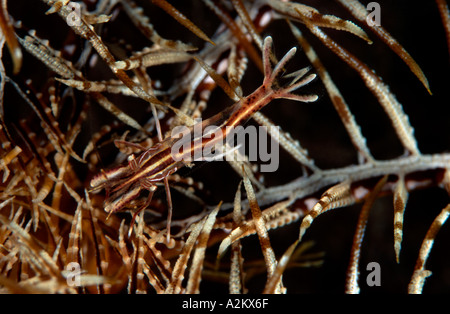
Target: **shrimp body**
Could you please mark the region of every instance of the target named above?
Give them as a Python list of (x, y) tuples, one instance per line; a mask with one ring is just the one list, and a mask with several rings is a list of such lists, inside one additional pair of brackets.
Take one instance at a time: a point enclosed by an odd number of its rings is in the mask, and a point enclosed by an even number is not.
[[(91, 190), (107, 189), (107, 197), (104, 210), (110, 214), (122, 209), (133, 200), (137, 198), (143, 190), (149, 190), (149, 195), (147, 202), (134, 213), (133, 222), (136, 214), (149, 205), (153, 194), (156, 189), (156, 183), (165, 180), (167, 193), (168, 189), (166, 178), (189, 163), (196, 150), (202, 149), (207, 145), (212, 145), (226, 137), (232, 128), (242, 125), (255, 113), (275, 99), (284, 98), (304, 102), (313, 102), (317, 100), (317, 95), (296, 95), (291, 92), (311, 82), (316, 76), (315, 74), (306, 75), (310, 68), (302, 69), (285, 77), (293, 77), (292, 81), (285, 87), (279, 87), (275, 79), (295, 53), (297, 48), (293, 48), (272, 68), (270, 62), (272, 43), (272, 37), (265, 37), (263, 51), (264, 80), (262, 85), (249, 95), (242, 98), (237, 102), (223, 111), (206, 120), (194, 124), (188, 132), (192, 132), (200, 127), (202, 131), (207, 127), (213, 125), (218, 126), (222, 137), (211, 137), (207, 134), (200, 138), (186, 137), (192, 139), (186, 149), (175, 151), (171, 148), (181, 139), (177, 136), (169, 137), (140, 154), (136, 159), (134, 155), (128, 156), (128, 164), (107, 171), (103, 171), (91, 180)], [(171, 225), (168, 218), (168, 230)]]

